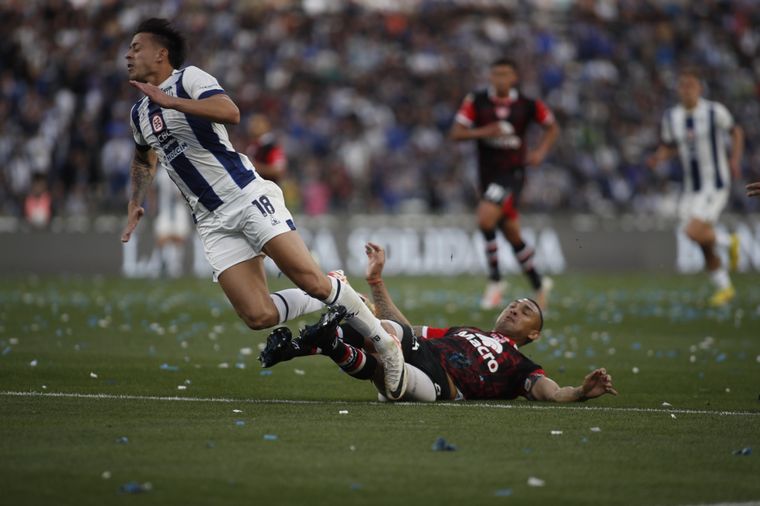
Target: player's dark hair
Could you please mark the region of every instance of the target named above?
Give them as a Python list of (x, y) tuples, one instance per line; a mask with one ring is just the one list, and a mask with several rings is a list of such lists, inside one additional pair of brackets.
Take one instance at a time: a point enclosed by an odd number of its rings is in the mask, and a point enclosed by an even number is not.
[(503, 57), (495, 60), (491, 63), (490, 68), (493, 68), (499, 66), (508, 66), (517, 71), (518, 67), (515, 61), (509, 58)]
[(169, 61), (173, 68), (177, 69), (181, 67), (186, 57), (186, 42), (185, 38), (179, 31), (174, 28), (168, 20), (160, 18), (151, 18), (141, 22), (136, 29), (134, 34), (143, 33), (148, 33), (152, 35), (159, 45), (167, 49)]
[(678, 69), (678, 77), (691, 77), (701, 82), (702, 76), (698, 68), (691, 66), (686, 66)]
[(541, 308), (539, 304), (534, 300), (530, 298), (526, 299), (530, 301), (535, 305), (538, 310), (539, 317), (540, 321), (539, 328), (539, 332), (543, 329), (544, 321), (543, 313)]

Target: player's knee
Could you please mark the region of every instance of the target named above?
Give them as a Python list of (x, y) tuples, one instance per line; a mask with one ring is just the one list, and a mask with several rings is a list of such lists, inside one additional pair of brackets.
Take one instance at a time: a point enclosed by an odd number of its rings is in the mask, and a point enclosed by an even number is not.
[(236, 310), (238, 315), (249, 328), (253, 330), (261, 330), (269, 328), (279, 324), (279, 315), (276, 309), (273, 311), (254, 310), (254, 308), (249, 307)]

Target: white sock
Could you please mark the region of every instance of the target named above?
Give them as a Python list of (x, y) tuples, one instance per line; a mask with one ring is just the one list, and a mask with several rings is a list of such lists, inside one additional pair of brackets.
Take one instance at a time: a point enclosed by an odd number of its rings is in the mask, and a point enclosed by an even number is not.
[(320, 310), (324, 307), (324, 303), (310, 296), (300, 289), (291, 288), (269, 294), (278, 311), (279, 315), (279, 324), (295, 319), (305, 314), (311, 313)]
[(363, 336), (371, 340), (377, 351), (382, 355), (391, 348), (389, 347), (395, 346), (393, 339), (382, 327), (379, 320), (375, 317), (366, 305), (350, 285), (345, 284), (334, 278), (328, 277), (332, 284), (332, 289), (330, 295), (322, 301), (329, 306), (336, 305), (341, 305), (345, 307), (351, 317), (346, 319), (346, 322)]
[(430, 377), (421, 370), (414, 366), (406, 363), (407, 385), (406, 391), (401, 400), (411, 402), (432, 402), (436, 401), (436, 391), (435, 386)]
[(712, 282), (717, 288), (722, 290), (731, 286), (731, 282), (726, 268), (719, 268), (709, 274)]

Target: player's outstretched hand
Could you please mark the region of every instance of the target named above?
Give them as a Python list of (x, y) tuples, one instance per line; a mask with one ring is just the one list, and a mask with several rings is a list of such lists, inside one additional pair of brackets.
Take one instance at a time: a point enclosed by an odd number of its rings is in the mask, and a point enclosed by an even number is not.
[(595, 398), (608, 393), (616, 396), (618, 393), (612, 385), (612, 378), (603, 367), (593, 371), (586, 376), (581, 387), (584, 396), (589, 399)]
[(376, 281), (381, 279), (385, 261), (385, 252), (382, 247), (374, 243), (368, 242), (365, 246), (365, 252), (368, 258), (368, 262), (365, 279), (368, 281)]
[(755, 182), (746, 185), (747, 196), (750, 197), (756, 197), (760, 196), (760, 182)]
[(127, 224), (124, 229), (121, 237), (121, 241), (125, 243), (128, 242), (132, 234), (140, 220), (143, 216), (146, 210), (141, 206), (137, 206), (130, 203), (128, 211), (128, 220)]
[(143, 93), (153, 102), (162, 107), (169, 108), (173, 108), (173, 103), (174, 97), (171, 96), (162, 91), (159, 87), (149, 83), (144, 83), (132, 80), (128, 82)]

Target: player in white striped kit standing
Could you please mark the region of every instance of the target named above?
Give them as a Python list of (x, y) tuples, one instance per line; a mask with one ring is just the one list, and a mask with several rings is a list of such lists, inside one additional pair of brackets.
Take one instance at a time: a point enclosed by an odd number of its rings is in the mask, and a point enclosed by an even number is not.
[[(162, 165), (188, 202), (208, 260), (223, 290), (243, 321), (252, 329), (264, 329), (321, 308), (324, 304), (345, 306), (352, 317), (348, 321), (357, 331), (365, 332), (384, 362), (386, 390), (393, 400), (403, 397), (406, 386), (405, 365), (399, 341), (385, 330), (352, 288), (338, 279), (322, 273), (296, 230), (291, 214), (285, 206), (282, 192), (276, 184), (258, 176), (249, 159), (232, 148), (224, 124), (239, 124), (239, 109), (213, 76), (194, 66), (181, 67), (185, 56), (185, 39), (167, 20), (154, 18), (142, 22), (136, 30), (126, 55), (130, 84), (146, 95), (131, 109), (131, 125), (136, 145), (131, 170), (132, 189), (128, 206), (128, 221), (121, 240), (127, 242), (144, 213), (142, 202), (155, 174), (156, 159)], [(300, 288), (269, 294), (263, 255), (269, 256), (284, 274)]]
[[(743, 130), (735, 123), (731, 114), (725, 106), (717, 102), (703, 98), (700, 77), (694, 69), (684, 69), (679, 72), (677, 88), (680, 103), (664, 112), (661, 128), (661, 143), (656, 152), (650, 160), (651, 167), (675, 155), (679, 156), (682, 165), (684, 186), (679, 207), (679, 216), (683, 223), (686, 235), (699, 245), (704, 255), (706, 268), (716, 290), (709, 301), (712, 306), (723, 306), (736, 296), (726, 267), (716, 252), (716, 234), (714, 226), (729, 199), (731, 179), (740, 179), (744, 140)], [(736, 258), (739, 251), (735, 236), (730, 243), (731, 255)], [(728, 156), (730, 139), (730, 156)]]

